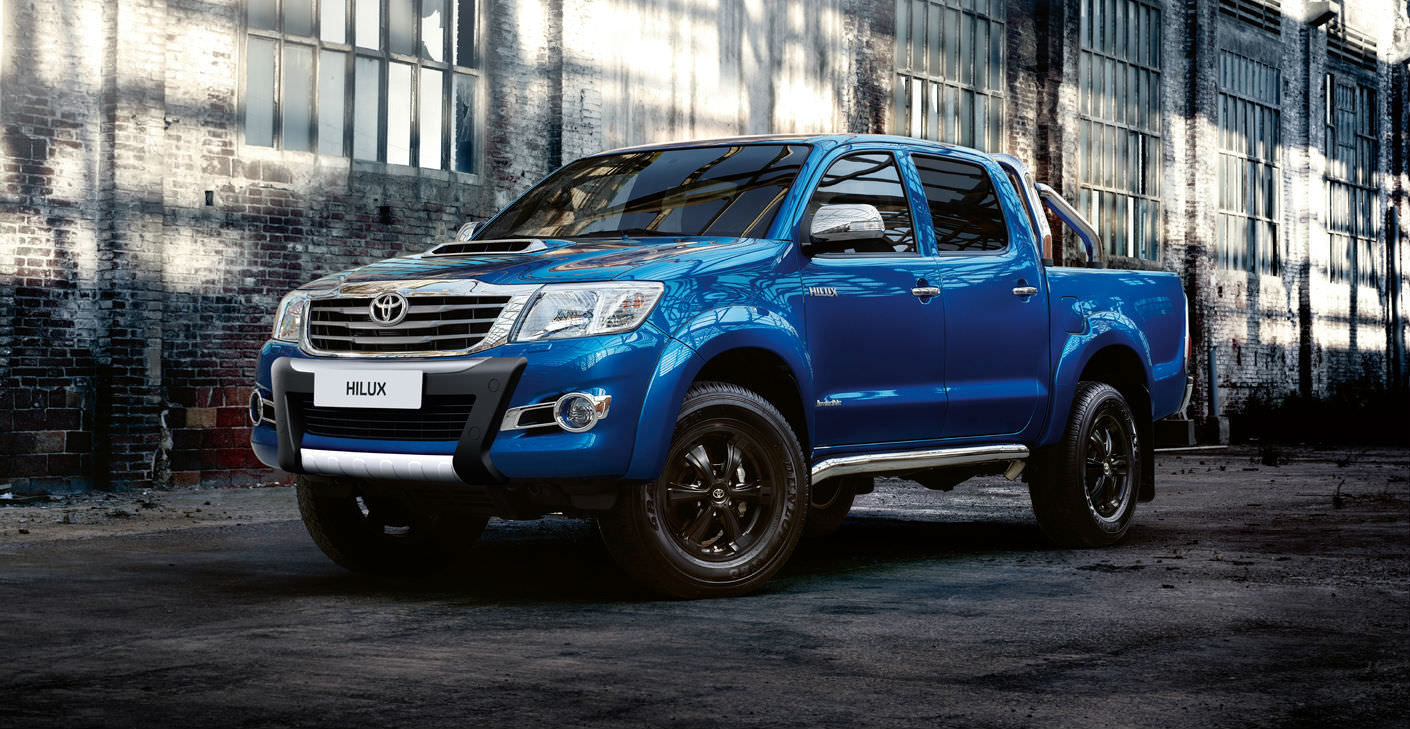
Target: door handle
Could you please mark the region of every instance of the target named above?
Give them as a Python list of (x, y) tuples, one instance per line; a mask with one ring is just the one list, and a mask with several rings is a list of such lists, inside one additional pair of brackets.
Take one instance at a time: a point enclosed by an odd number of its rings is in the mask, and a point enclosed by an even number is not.
[(1012, 289), (1012, 293), (1017, 296), (1024, 297), (1035, 296), (1038, 292), (1037, 287), (1031, 286), (1019, 286)]
[(932, 297), (940, 295), (941, 289), (937, 287), (929, 286), (919, 286), (911, 289), (911, 293), (917, 297)]

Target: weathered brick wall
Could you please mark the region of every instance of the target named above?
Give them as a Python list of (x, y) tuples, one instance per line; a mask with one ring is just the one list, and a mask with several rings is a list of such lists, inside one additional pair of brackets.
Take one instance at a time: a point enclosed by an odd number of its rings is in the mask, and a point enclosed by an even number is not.
[(12, 474), (43, 477), (38, 488), (65, 489), (94, 471), (93, 443), (100, 313), (113, 305), (99, 299), (99, 138), (101, 134), (98, 71), (104, 62), (101, 40), (92, 30), (103, 27), (102, 5), (70, 6), (45, 2), (6, 0), (4, 11), (3, 103), (0, 122), (0, 312), (0, 484)]
[[(311, 278), (361, 263), (421, 249), (450, 235), (464, 219), (492, 211), (484, 187), (473, 177), (245, 146), (238, 121), (238, 68), (243, 2), (158, 2), (16, 3), (10, 0), (7, 51), (17, 61), (5, 65), (3, 197), (0, 204), (0, 293), (14, 300), (0, 315), (0, 481), (22, 490), (59, 490), (143, 483), (239, 483), (273, 475), (250, 454), (245, 406), (257, 350), (267, 337), (272, 313), (281, 295)], [(541, 157), (529, 155), (503, 185), (520, 189), (546, 171)], [(485, 169), (500, 174), (515, 164), (491, 153)], [(520, 132), (542, 140), (542, 128)]]

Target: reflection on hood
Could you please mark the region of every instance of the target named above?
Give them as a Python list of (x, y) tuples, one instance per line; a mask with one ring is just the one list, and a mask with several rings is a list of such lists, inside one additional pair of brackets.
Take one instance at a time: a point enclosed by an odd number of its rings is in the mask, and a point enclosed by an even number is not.
[[(438, 281), (471, 278), (494, 284), (540, 283), (606, 280), (637, 272), (644, 264), (653, 264), (653, 275), (680, 275), (669, 264), (680, 263), (692, 270), (703, 263), (728, 260), (733, 254), (755, 248), (760, 241), (753, 239), (725, 238), (688, 238), (673, 237), (594, 240), (545, 239), (547, 249), (525, 254), (459, 255), (437, 255), (419, 254), (383, 260), (319, 279), (304, 288), (325, 288), (339, 285), (390, 280)], [(658, 264), (667, 264), (667, 270), (660, 269)]]

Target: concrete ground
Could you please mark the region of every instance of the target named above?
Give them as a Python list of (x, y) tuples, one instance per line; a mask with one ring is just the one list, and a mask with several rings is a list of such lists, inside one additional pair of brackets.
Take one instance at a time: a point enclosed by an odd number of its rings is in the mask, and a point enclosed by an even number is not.
[(592, 726), (1355, 727), (1406, 726), (1410, 697), (1410, 450), (1234, 450), (1160, 455), (1158, 499), (1141, 507), (1130, 538), (1116, 547), (1092, 551), (1051, 550), (1038, 534), (1023, 486), (990, 478), (941, 494), (891, 480), (863, 499), (838, 535), (806, 546), (762, 594), (741, 599), (686, 602), (653, 600), (624, 580), (584, 521), (493, 522), (467, 572), (431, 581), (371, 580), (342, 572), (318, 552), (301, 528), (290, 488), (213, 489), (87, 496), (0, 510), (0, 726)]

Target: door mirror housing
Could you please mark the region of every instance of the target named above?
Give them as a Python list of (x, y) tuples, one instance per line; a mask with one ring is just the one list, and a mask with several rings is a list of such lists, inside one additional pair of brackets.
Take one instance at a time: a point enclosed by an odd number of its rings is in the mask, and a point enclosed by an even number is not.
[(810, 242), (823, 244), (881, 240), (885, 233), (885, 224), (877, 208), (870, 204), (833, 204), (821, 206), (814, 214), (810, 224)]
[(467, 222), (460, 227), (456, 233), (455, 240), (461, 242), (469, 241), (474, 235), (480, 224), (477, 222)]

